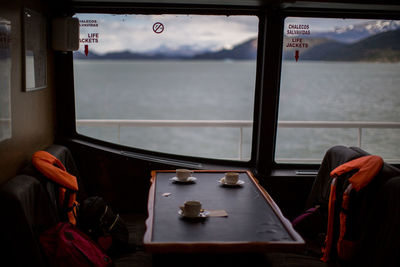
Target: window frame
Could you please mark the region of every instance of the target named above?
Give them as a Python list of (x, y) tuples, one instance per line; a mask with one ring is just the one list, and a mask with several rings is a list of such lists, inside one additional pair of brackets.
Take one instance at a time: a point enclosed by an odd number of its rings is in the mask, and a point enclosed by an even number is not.
[[(142, 14), (146, 15), (161, 14), (182, 14), (205, 15), (249, 15), (258, 17), (258, 43), (254, 89), (253, 120), (251, 154), (250, 160), (246, 161), (219, 159), (173, 154), (148, 150), (122, 145), (101, 140), (80, 134), (76, 131), (75, 96), (74, 79), (63, 85), (69, 87), (71, 92), (66, 96), (71, 104), (67, 109), (62, 112), (63, 122), (68, 121), (68, 126), (62, 125), (62, 138), (72, 139), (99, 146), (115, 149), (128, 156), (145, 158), (147, 160), (159, 160), (187, 162), (196, 162), (206, 164), (226, 166), (234, 166), (244, 168), (251, 168), (254, 164), (256, 156), (256, 146), (255, 142), (258, 138), (256, 136), (258, 125), (259, 104), (260, 78), (260, 69), (262, 65), (263, 52), (259, 48), (264, 35), (263, 26), (265, 18), (260, 10), (256, 8), (251, 8), (235, 7), (228, 9), (226, 7), (216, 8), (190, 7), (186, 8), (182, 6), (176, 7), (164, 7), (160, 6), (154, 7), (144, 6), (125, 8), (113, 5), (111, 8), (100, 7), (76, 6), (72, 9), (71, 16), (77, 13), (130, 14)], [(63, 56), (63, 61), (68, 60), (71, 67), (68, 72), (72, 72), (73, 78), (73, 63), (72, 52), (69, 52), (67, 58)], [(68, 70), (68, 65), (64, 67)], [(73, 116), (69, 115), (67, 113), (73, 114)]]
[[(281, 47), (279, 55), (280, 60), (278, 77), (279, 85), (276, 89), (277, 96), (276, 109), (276, 123), (278, 122), (279, 110), (280, 84), (282, 69), (281, 63), (283, 54), (284, 30), (285, 19), (288, 17), (317, 18), (336, 18), (367, 19), (365, 20), (371, 19), (400, 20), (400, 14), (395, 12), (399, 10), (391, 10), (382, 8), (381, 10), (378, 9), (374, 10), (372, 6), (369, 10), (367, 7), (363, 8), (359, 4), (356, 8), (352, 9), (342, 8), (341, 9), (335, 8), (319, 8), (297, 7), (288, 7), (280, 10), (279, 15), (279, 20), (282, 26), (282, 33), (280, 37), (280, 45)], [(299, 162), (293, 163), (278, 163), (275, 159), (275, 154), (277, 134), (277, 124), (274, 132), (272, 165), (271, 172), (275, 172), (278, 171), (278, 173), (282, 170), (318, 170), (320, 164), (314, 163), (303, 163)], [(399, 168), (400, 164), (390, 164)]]
[(364, 19), (372, 18), (377, 19), (400, 19), (400, 5), (396, 10), (385, 6), (342, 5), (328, 4), (320, 8), (314, 8), (320, 4), (310, 5), (295, 4), (255, 6), (249, 7), (243, 6), (219, 6), (158, 4), (137, 4), (72, 2), (67, 11), (63, 10), (62, 14), (71, 16), (77, 13), (141, 14), (174, 14), (235, 15), (256, 15), (259, 19), (258, 46), (253, 121), (253, 129), (251, 159), (247, 162), (184, 156), (143, 150), (111, 143), (77, 134), (76, 127), (73, 62), (72, 52), (62, 53), (54, 53), (55, 71), (57, 111), (56, 116), (56, 141), (84, 142), (85, 144), (95, 146), (105, 150), (110, 149), (114, 151), (126, 151), (137, 155), (132, 157), (144, 157), (150, 161), (161, 159), (167, 162), (183, 161), (193, 163), (204, 163), (203, 169), (207, 166), (221, 167), (228, 166), (250, 169), (257, 175), (262, 177), (273, 175), (282, 170), (295, 170), (303, 169), (317, 170), (321, 164), (281, 163), (275, 163), (275, 145), (278, 119), (283, 35), (284, 21), (286, 17), (294, 16), (299, 17), (319, 17), (334, 18), (343, 16)]

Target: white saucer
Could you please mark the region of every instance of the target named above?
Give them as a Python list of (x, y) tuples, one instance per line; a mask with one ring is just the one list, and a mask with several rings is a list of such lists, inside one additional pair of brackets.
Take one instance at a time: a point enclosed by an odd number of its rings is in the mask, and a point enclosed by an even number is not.
[(201, 211), (198, 216), (185, 216), (182, 210), (179, 210), (178, 213), (181, 217), (191, 219), (195, 219), (204, 218), (209, 217), (207, 216), (211, 213), (209, 211), (205, 210)]
[(197, 179), (196, 177), (190, 176), (192, 177), (188, 177), (187, 180), (180, 180), (176, 177), (171, 178), (170, 180), (177, 183), (194, 183)]
[(225, 181), (225, 177), (223, 177), (219, 180), (219, 184), (220, 183), (224, 186), (229, 186), (233, 187), (238, 186), (242, 186), (245, 182), (243, 180), (239, 180), (235, 183), (234, 184), (228, 183)]

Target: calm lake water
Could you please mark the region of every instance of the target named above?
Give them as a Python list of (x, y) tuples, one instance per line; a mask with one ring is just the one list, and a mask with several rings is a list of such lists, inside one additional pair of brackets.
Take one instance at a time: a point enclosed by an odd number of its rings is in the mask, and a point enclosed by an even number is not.
[[(226, 62), (222, 61), (104, 61), (74, 60), (75, 75), (76, 111), (78, 119), (141, 119), (164, 120), (253, 120), (255, 72), (255, 61)], [(400, 122), (400, 64), (366, 63), (349, 63), (291, 62), (283, 62), (279, 114), (280, 121), (388, 121)], [(237, 158), (240, 132), (238, 128), (197, 127), (193, 128), (161, 127), (121, 127), (120, 142), (125, 145), (164, 152), (216, 158)], [(336, 144), (357, 146), (358, 129), (299, 129), (279, 128), (277, 136), (276, 158), (280, 160), (302, 158), (321, 160), (326, 149)], [(371, 153), (378, 154), (387, 159), (400, 158), (400, 129), (364, 129), (362, 135), (362, 147)], [(113, 126), (78, 126), (77, 132), (111, 142), (118, 142), (118, 128)], [(252, 128), (245, 128), (243, 134), (243, 150), (242, 155), (244, 159), (250, 157), (251, 137)]]

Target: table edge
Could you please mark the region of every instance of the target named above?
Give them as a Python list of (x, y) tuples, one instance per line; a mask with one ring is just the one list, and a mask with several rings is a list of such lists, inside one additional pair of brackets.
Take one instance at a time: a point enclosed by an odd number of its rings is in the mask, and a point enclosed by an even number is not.
[(293, 241), (287, 242), (274, 241), (268, 242), (249, 242), (245, 241), (225, 242), (173, 242), (169, 243), (163, 242), (152, 242), (153, 222), (154, 200), (156, 183), (155, 182), (157, 173), (164, 172), (175, 172), (175, 170), (153, 170), (151, 173), (150, 186), (148, 198), (148, 216), (146, 220), (146, 229), (143, 240), (144, 246), (146, 251), (155, 253), (188, 252), (208, 252), (212, 251), (217, 252), (249, 252), (282, 251), (293, 251), (304, 248), (305, 242), (301, 236), (294, 230), (289, 220), (284, 217), (278, 205), (273, 200), (266, 190), (260, 185), (258, 180), (249, 170), (192, 170), (196, 173), (219, 172), (223, 173), (228, 172), (232, 172), (246, 173), (257, 188), (261, 193), (283, 225), (288, 233), (293, 239)]

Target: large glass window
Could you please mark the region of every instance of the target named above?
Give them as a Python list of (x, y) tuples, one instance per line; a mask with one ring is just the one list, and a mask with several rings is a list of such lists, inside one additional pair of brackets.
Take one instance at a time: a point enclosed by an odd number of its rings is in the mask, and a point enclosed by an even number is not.
[(279, 109), (279, 123), (276, 144), (275, 161), (280, 162), (319, 162), (328, 148), (334, 145), (359, 146), (370, 153), (379, 155), (389, 162), (400, 162), (400, 45), (400, 21), (386, 20), (374, 20), (288, 17), (285, 21)]
[(183, 155), (222, 159), (250, 160), (251, 149), (256, 69), (258, 25), (258, 17), (254, 16), (165, 15), (131, 15), (77, 14), (80, 21), (80, 50), (74, 53), (74, 69), (76, 116), (77, 132), (84, 135), (141, 149)]

